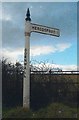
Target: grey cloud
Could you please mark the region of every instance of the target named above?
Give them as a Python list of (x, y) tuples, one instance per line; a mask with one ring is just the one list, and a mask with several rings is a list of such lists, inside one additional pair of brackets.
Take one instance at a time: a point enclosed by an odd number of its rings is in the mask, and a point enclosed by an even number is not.
[[(48, 2), (47, 0), (3, 0), (3, 2)], [(49, 0), (49, 2), (72, 2), (77, 2), (77, 0)]]
[[(3, 14), (5, 13), (10, 15), (12, 19), (11, 21), (3, 21), (3, 30), (2, 28), (3, 35), (2, 33), (3, 41), (3, 46), (6, 47), (6, 46), (15, 47), (19, 46), (23, 47), (24, 43), (24, 20), (27, 8), (30, 7), (32, 22), (40, 24), (49, 26), (50, 27), (56, 27), (60, 29), (61, 31), (61, 35), (63, 35), (59, 38), (61, 42), (61, 38), (64, 39), (70, 39), (70, 37), (74, 37), (76, 34), (76, 3), (45, 3), (43, 2), (37, 3), (24, 2), (26, 3), (20, 2), (17, 3), (15, 2), (11, 3), (3, 3)], [(36, 39), (38, 41), (42, 39), (46, 39), (45, 38), (45, 37), (43, 38), (42, 34), (41, 36), (40, 34), (40, 38), (38, 34), (36, 34), (35, 37), (31, 38), (32, 40)], [(41, 8), (39, 7), (42, 6)]]
[(23, 43), (24, 33), (22, 29), (20, 29), (19, 25), (18, 27), (13, 25), (12, 22), (7, 21), (3, 21), (2, 26), (3, 26), (2, 33), (2, 38), (3, 42), (2, 40), (3, 46), (4, 47), (12, 47), (23, 46)]

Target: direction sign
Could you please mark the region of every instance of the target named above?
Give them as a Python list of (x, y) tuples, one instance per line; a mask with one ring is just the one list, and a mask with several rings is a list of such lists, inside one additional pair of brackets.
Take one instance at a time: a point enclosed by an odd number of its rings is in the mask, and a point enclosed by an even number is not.
[(31, 32), (35, 32), (45, 34), (54, 36), (59, 37), (60, 35), (60, 30), (56, 28), (52, 28), (50, 27), (40, 25), (31, 23)]

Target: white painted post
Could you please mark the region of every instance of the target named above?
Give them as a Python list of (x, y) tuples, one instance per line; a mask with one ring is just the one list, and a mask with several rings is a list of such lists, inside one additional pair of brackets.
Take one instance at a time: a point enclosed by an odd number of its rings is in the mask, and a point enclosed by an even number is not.
[(23, 107), (28, 108), (30, 108), (30, 64), (29, 63), (30, 59), (29, 61), (30, 57), (30, 37), (31, 27), (31, 23), (29, 22), (31, 22), (29, 9), (28, 8), (26, 16), (28, 17), (25, 19), (25, 36), (26, 40), (25, 38), (25, 44), (24, 57), (24, 73), (23, 86)]
[(55, 28), (52, 28), (36, 24), (31, 23), (30, 12), (29, 13), (29, 8), (28, 8), (25, 21), (25, 39), (26, 37), (25, 43), (24, 58), (24, 71), (23, 86), (23, 107), (28, 108), (30, 108), (30, 63), (29, 65), (30, 59), (30, 36), (31, 32), (35, 32), (45, 34), (54, 36), (59, 37), (60, 36), (60, 32), (59, 29)]

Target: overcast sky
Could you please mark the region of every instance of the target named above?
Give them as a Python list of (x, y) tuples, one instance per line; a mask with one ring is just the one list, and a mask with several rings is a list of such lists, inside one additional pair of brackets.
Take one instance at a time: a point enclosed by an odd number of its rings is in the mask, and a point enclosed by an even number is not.
[(78, 0), (48, 0), (50, 1), (46, 0), (0, 0), (0, 1), (5, 2), (78, 2)]
[(66, 68), (69, 69), (76, 69), (77, 61), (77, 3), (75, 2), (51, 2), (46, 3), (46, 2), (22, 2), (14, 2), (12, 3), (3, 3), (2, 6), (2, 18), (0, 14), (0, 22), (2, 19), (2, 37), (3, 45), (2, 43), (3, 49), (3, 55), (10, 58), (13, 62), (18, 61), (22, 61), (25, 59), (23, 58), (24, 52), (24, 45), (25, 39), (24, 34), (25, 16), (27, 8), (29, 7), (31, 15), (32, 23), (35, 23), (43, 25), (60, 29), (60, 37), (57, 37), (40, 34), (34, 33), (31, 34), (30, 41), (30, 51), (31, 49), (30, 55), (30, 59), (33, 60), (33, 59), (39, 61), (46, 61), (46, 59), (49, 63), (49, 64), (53, 63), (56, 65), (58, 65), (64, 69)]

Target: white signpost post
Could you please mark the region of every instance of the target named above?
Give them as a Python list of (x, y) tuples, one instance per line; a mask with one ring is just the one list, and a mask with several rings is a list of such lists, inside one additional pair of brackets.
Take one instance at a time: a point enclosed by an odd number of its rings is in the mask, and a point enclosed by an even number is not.
[(49, 35), (55, 36), (58, 37), (60, 36), (60, 30), (56, 28), (53, 28), (49, 27), (36, 24), (31, 23), (30, 13), (29, 8), (28, 8), (25, 20), (25, 36), (26, 40), (25, 38), (25, 43), (24, 58), (24, 71), (23, 86), (23, 107), (28, 108), (30, 108), (30, 63), (29, 65), (30, 57), (30, 38), (31, 32), (35, 32), (44, 34)]

